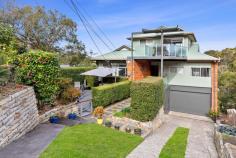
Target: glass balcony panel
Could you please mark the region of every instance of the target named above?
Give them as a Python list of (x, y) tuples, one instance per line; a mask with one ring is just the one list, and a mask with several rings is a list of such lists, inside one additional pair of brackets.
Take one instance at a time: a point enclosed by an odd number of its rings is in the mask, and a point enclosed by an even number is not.
[[(177, 57), (186, 57), (187, 53), (187, 48), (182, 46), (171, 44), (164, 44), (163, 47), (163, 54), (164, 56)], [(148, 56), (161, 56), (161, 45), (153, 46), (147, 46), (146, 44), (145, 49), (145, 55)]]

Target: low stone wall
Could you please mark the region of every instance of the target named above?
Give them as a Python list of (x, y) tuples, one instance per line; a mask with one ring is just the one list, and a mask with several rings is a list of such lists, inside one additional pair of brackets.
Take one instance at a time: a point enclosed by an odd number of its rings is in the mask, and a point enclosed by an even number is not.
[(56, 115), (60, 117), (68, 117), (66, 116), (70, 113), (77, 113), (75, 114), (79, 115), (78, 110), (79, 112), (78, 107), (78, 106), (76, 102), (72, 102), (74, 103), (67, 104), (69, 105), (59, 106), (50, 110), (39, 116), (39, 122), (42, 123), (47, 122), (49, 120), (50, 116)]
[(130, 126), (142, 128), (141, 129), (146, 132), (140, 136), (145, 137), (146, 137), (161, 126), (164, 120), (164, 109), (162, 106), (159, 111), (154, 120), (147, 122), (142, 122), (128, 118), (124, 117), (122, 118), (113, 116), (110, 118), (112, 123), (115, 124), (122, 124)]
[(34, 128), (34, 127), (38, 125), (39, 121), (37, 105), (37, 101), (36, 100), (34, 91), (32, 87), (26, 87), (25, 89), (12, 95), (11, 95), (4, 99), (0, 101), (0, 148), (1, 148), (13, 141), (19, 138)]
[(223, 134), (221, 133), (217, 130), (218, 126), (219, 125), (215, 124), (214, 135), (214, 139), (217, 151), (218, 152), (219, 158), (232, 158), (236, 157), (236, 146), (232, 144), (229, 143), (234, 141), (235, 139), (236, 141), (236, 137), (228, 135)]

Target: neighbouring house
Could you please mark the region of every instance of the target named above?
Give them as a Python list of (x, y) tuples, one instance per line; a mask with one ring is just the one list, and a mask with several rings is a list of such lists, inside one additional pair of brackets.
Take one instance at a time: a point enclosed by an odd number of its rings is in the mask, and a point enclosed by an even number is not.
[(179, 112), (201, 115), (206, 115), (210, 110), (217, 111), (218, 109), (218, 67), (219, 59), (207, 55), (200, 52), (199, 45), (194, 34), (195, 33), (185, 31), (177, 26), (178, 27), (166, 27), (162, 26), (156, 29), (144, 29), (140, 32), (131, 33), (133, 35), (127, 39), (131, 41), (131, 43), (133, 50), (127, 46), (123, 46), (112, 52), (101, 55), (93, 58), (96, 62), (98, 66), (109, 66), (120, 69), (117, 74), (121, 76), (128, 76), (130, 80), (140, 80), (147, 76), (162, 76), (165, 82), (166, 87), (165, 100), (165, 110)]

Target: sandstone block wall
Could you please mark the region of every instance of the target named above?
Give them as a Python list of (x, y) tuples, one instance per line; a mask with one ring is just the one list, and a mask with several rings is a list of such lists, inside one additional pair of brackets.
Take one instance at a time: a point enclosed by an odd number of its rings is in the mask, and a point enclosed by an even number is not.
[(77, 113), (75, 114), (79, 115), (78, 111), (79, 112), (77, 103), (76, 102), (72, 102), (74, 103), (71, 103), (67, 105), (63, 106), (59, 106), (50, 110), (43, 114), (39, 116), (39, 122), (42, 123), (47, 122), (51, 116), (55, 115), (61, 117), (68, 117), (66, 116), (70, 113)]
[(0, 100), (0, 148), (1, 148), (13, 141), (19, 138), (31, 130), (36, 126), (38, 125), (39, 121), (38, 111), (37, 107), (37, 103), (34, 91), (32, 87), (26, 87), (26, 89), (9, 96), (6, 98), (2, 100)]

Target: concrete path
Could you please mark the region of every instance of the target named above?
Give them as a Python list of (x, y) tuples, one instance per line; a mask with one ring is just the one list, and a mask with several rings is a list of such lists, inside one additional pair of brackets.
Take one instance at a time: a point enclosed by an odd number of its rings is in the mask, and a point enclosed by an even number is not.
[(131, 98), (128, 98), (110, 105), (111, 106), (106, 107), (104, 111), (104, 116), (105, 118), (110, 117), (115, 113), (120, 111), (125, 108), (130, 106), (131, 102)]
[(24, 136), (14, 142), (13, 142), (4, 148), (0, 150), (0, 158), (38, 158), (38, 157), (40, 154), (50, 143), (64, 127), (63, 125), (55, 124), (39, 124), (35, 129), (28, 133)]
[(202, 121), (194, 119), (186, 118), (178, 116), (166, 115), (164, 124), (151, 135), (145, 139), (143, 143), (142, 143), (127, 156), (127, 158), (157, 158), (160, 153), (162, 148), (170, 137), (171, 137), (173, 133), (177, 127), (185, 127), (190, 129), (190, 132), (188, 138), (188, 143), (186, 151), (186, 158), (217, 158), (218, 156), (215, 147), (213, 139), (213, 123), (205, 121)]

